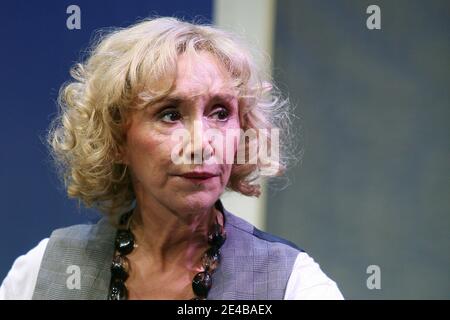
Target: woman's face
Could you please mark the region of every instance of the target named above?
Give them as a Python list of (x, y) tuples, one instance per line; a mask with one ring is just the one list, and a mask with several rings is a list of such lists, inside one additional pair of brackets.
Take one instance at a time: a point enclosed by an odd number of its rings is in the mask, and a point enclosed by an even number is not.
[[(142, 110), (132, 112), (131, 121), (126, 133), (126, 143), (124, 147), (124, 161), (131, 171), (133, 184), (138, 203), (159, 204), (175, 212), (194, 212), (211, 207), (224, 190), (230, 176), (232, 164), (223, 157), (230, 152), (234, 155), (236, 151), (236, 144), (216, 144), (222, 139), (211, 139), (204, 132), (214, 130), (215, 134), (225, 136), (226, 133), (240, 128), (238, 109), (238, 101), (236, 93), (230, 85), (229, 75), (211, 54), (200, 52), (197, 56), (179, 55), (174, 89), (168, 97), (149, 106)], [(192, 161), (193, 154), (200, 155), (204, 153), (219, 161), (204, 162), (200, 158), (200, 163)], [(192, 139), (183, 145), (180, 139), (172, 138), (176, 134), (182, 132), (188, 133)], [(184, 162), (173, 161), (174, 155), (179, 156)], [(181, 144), (186, 152), (181, 152)]]

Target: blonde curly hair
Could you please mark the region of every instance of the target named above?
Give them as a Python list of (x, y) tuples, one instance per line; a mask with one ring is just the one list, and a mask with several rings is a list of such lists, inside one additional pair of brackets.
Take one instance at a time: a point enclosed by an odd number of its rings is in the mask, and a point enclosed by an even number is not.
[[(52, 122), (47, 137), (50, 151), (70, 198), (78, 198), (86, 207), (94, 207), (107, 214), (112, 215), (126, 211), (135, 199), (131, 178), (126, 166), (118, 158), (120, 147), (124, 142), (124, 133), (130, 109), (140, 108), (168, 94), (171, 87), (170, 82), (164, 89), (159, 82), (157, 91), (154, 85), (160, 78), (175, 77), (177, 57), (182, 53), (194, 54), (200, 51), (206, 51), (214, 55), (223, 65), (232, 77), (234, 87), (238, 88), (239, 114), (242, 130), (253, 129), (266, 129), (279, 128), (283, 130), (288, 129), (290, 119), (288, 111), (289, 104), (281, 95), (261, 66), (256, 64), (254, 56), (241, 38), (236, 35), (214, 27), (181, 21), (175, 18), (146, 18), (127, 28), (115, 28), (103, 34), (99, 33), (90, 48), (87, 59), (71, 68), (70, 73), (73, 79), (62, 85), (58, 97), (59, 113)], [(257, 162), (252, 164), (233, 164), (227, 190), (232, 190), (248, 196), (260, 196), (260, 185), (255, 181), (264, 174), (264, 168), (275, 164)], [(285, 159), (281, 156), (275, 165), (280, 169), (267, 175), (280, 175), (286, 167)], [(266, 142), (271, 143), (269, 134)]]

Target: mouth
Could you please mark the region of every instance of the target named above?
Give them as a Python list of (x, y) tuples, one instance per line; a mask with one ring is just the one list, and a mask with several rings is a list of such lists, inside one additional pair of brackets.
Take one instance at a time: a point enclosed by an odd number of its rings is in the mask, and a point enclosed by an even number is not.
[(182, 174), (177, 176), (185, 180), (190, 181), (196, 183), (198, 183), (210, 181), (219, 176), (220, 175), (212, 173), (206, 172), (190, 172)]

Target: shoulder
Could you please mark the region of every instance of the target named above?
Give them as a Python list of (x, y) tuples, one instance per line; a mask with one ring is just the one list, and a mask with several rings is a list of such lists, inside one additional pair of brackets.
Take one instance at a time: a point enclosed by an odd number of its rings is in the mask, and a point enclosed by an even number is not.
[(230, 265), (240, 264), (242, 270), (266, 277), (276, 284), (277, 290), (284, 290), (289, 277), (297, 257), (303, 250), (292, 243), (282, 238), (260, 230), (245, 220), (236, 216), (225, 210), (225, 229), (227, 233), (227, 239), (224, 244), (223, 249), (224, 256), (223, 263), (227, 260)]
[(295, 244), (287, 240), (272, 234), (262, 231), (243, 219), (225, 210), (226, 226), (226, 230), (228, 235), (227, 240), (233, 244), (238, 244), (235, 242), (239, 242), (239, 246), (234, 246), (246, 251), (255, 253), (260, 252), (262, 253), (266, 251), (270, 254), (277, 255), (289, 255), (295, 257), (304, 250), (300, 248)]
[(98, 239), (106, 235), (110, 235), (114, 229), (114, 228), (106, 218), (103, 218), (94, 223), (73, 225), (68, 227), (57, 229), (52, 232), (50, 239), (51, 241), (82, 242), (87, 242)]
[(113, 241), (116, 233), (116, 229), (106, 218), (102, 218), (95, 223), (81, 224), (54, 230), (51, 235), (48, 242), (46, 251), (45, 251), (41, 268), (47, 268), (52, 269), (55, 264), (63, 265), (76, 264), (78, 259), (95, 259), (101, 256), (113, 246)]
[(96, 224), (80, 224), (54, 230), (49, 238), (44, 239), (36, 246), (25, 254), (17, 258), (2, 283), (0, 290), (0, 299), (32, 299), (32, 298), (42, 266), (49, 263), (62, 262), (66, 262), (74, 256), (74, 250), (79, 249), (83, 251), (88, 248), (94, 250), (101, 251), (102, 245), (106, 235), (110, 236), (114, 236), (113, 227), (106, 219), (100, 219)]
[(47, 246), (49, 239), (45, 238), (35, 247), (23, 255), (18, 257), (13, 264), (5, 279), (4, 279), (0, 288), (0, 300), (8, 299), (20, 300), (31, 299), (33, 294), (43, 256)]
[(295, 244), (287, 240), (269, 233), (261, 231), (246, 221), (225, 210), (227, 232), (232, 230), (229, 245), (233, 247), (236, 255), (249, 257), (253, 261), (264, 262), (264, 265), (269, 267), (274, 276), (278, 273), (287, 273), (287, 283), (284, 295), (284, 299), (298, 300), (315, 299), (344, 299), (335, 282), (328, 277), (321, 269), (318, 263), (303, 250)]
[(317, 262), (305, 252), (302, 252), (298, 254), (295, 262), (288, 282), (284, 299), (289, 300), (340, 300), (344, 299), (336, 283), (327, 276), (321, 269)]

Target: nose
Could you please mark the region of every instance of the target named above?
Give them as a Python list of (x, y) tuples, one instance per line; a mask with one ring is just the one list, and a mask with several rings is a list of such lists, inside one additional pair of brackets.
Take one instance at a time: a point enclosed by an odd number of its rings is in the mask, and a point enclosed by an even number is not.
[(207, 131), (209, 130), (209, 126), (205, 124), (203, 120), (197, 118), (188, 124), (188, 130), (190, 139), (188, 139), (186, 148), (185, 148), (184, 156), (189, 163), (202, 164), (206, 161), (210, 160), (215, 154), (215, 150), (212, 144), (212, 140), (211, 133)]

